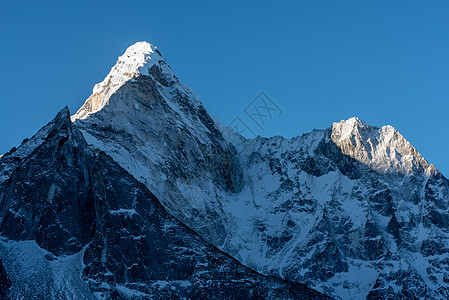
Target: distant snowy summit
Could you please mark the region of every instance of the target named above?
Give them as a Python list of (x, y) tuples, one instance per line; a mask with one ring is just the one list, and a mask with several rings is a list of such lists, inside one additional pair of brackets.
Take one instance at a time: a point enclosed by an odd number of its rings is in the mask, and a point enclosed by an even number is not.
[(332, 141), (341, 149), (343, 153), (361, 162), (378, 171), (387, 173), (392, 172), (397, 173), (410, 174), (415, 172), (428, 174), (429, 175), (436, 170), (434, 166), (429, 164), (420, 154), (396, 129), (389, 125), (380, 128), (370, 125), (356, 117), (345, 120), (332, 124)]

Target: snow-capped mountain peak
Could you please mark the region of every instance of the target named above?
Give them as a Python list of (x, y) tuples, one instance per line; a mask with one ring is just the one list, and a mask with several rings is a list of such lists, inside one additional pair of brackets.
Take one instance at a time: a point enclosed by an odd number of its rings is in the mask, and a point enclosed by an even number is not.
[(92, 94), (86, 102), (72, 118), (72, 121), (79, 119), (86, 119), (90, 114), (98, 112), (109, 103), (109, 98), (121, 87), (127, 82), (142, 75), (149, 76), (152, 68), (157, 67), (160, 77), (158, 81), (162, 81), (164, 85), (171, 85), (179, 82), (169, 66), (166, 63), (157, 47), (149, 43), (142, 41), (134, 44), (127, 48), (124, 54), (119, 57), (117, 61), (103, 81), (95, 85)]
[[(111, 71), (106, 79), (110, 76), (132, 76), (138, 74), (145, 75), (149, 75), (149, 69), (154, 65), (159, 63), (159, 61), (163, 61), (162, 56), (157, 47), (149, 43), (142, 41), (134, 44), (127, 48), (124, 54), (119, 57), (117, 62), (115, 66), (111, 70)], [(97, 93), (102, 91), (102, 82), (94, 87), (94, 93), (97, 92)]]

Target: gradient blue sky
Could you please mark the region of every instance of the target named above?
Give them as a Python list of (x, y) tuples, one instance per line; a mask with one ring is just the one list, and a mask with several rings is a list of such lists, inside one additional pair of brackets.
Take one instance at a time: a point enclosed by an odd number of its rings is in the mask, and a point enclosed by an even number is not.
[(91, 93), (94, 84), (101, 81), (127, 47), (137, 41), (145, 40), (157, 45), (181, 81), (192, 87), (208, 110), (226, 124), (237, 116), (244, 116), (243, 109), (261, 91), (265, 91), (284, 111), (283, 115), (269, 123), (266, 132), (255, 131), (265, 136), (280, 135), (288, 137), (299, 135), (315, 128), (327, 128), (334, 122), (354, 116), (378, 126), (389, 124), (397, 128), (424, 156), (448, 177), (449, 173), (449, 103), (449, 1), (229, 1), (217, 3), (210, 1), (71, 1), (3, 1), (0, 13), (0, 80), (1, 88), (0, 133), (0, 153), (4, 153), (43, 126), (66, 104), (73, 114)]

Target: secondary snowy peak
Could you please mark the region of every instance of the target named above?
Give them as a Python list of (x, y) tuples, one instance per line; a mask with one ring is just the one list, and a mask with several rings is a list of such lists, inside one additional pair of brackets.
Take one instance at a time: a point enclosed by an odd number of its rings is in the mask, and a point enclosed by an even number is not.
[(116, 63), (104, 80), (94, 86), (92, 95), (88, 98), (86, 102), (72, 118), (72, 121), (79, 119), (85, 119), (91, 114), (97, 112), (107, 105), (111, 96), (123, 85), (134, 78), (142, 75), (147, 76), (151, 76), (151, 70), (155, 67), (158, 71), (158, 79), (165, 85), (172, 85), (179, 82), (174, 74), (163, 58), (159, 50), (153, 45), (143, 41), (134, 44), (127, 49), (124, 54), (119, 57)]
[(429, 164), (420, 154), (396, 129), (389, 125), (384, 126), (380, 128), (364, 122), (358, 118), (354, 117), (347, 120), (343, 120), (339, 122), (333, 123), (331, 139), (341, 150), (345, 154), (367, 165), (374, 170), (384, 173), (397, 173), (402, 174), (421, 173), (430, 174), (436, 170), (434, 166)]

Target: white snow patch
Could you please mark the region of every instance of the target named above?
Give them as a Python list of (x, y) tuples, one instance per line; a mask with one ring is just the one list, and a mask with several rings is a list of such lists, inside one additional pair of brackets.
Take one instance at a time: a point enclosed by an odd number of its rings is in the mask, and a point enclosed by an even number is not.
[(109, 213), (113, 215), (119, 215), (123, 214), (130, 217), (137, 213), (135, 209), (126, 209), (120, 208), (122, 209), (114, 210), (110, 210)]
[(148, 294), (135, 290), (129, 288), (125, 286), (116, 284), (115, 289), (123, 296), (128, 298), (129, 299), (145, 297), (148, 297)]

